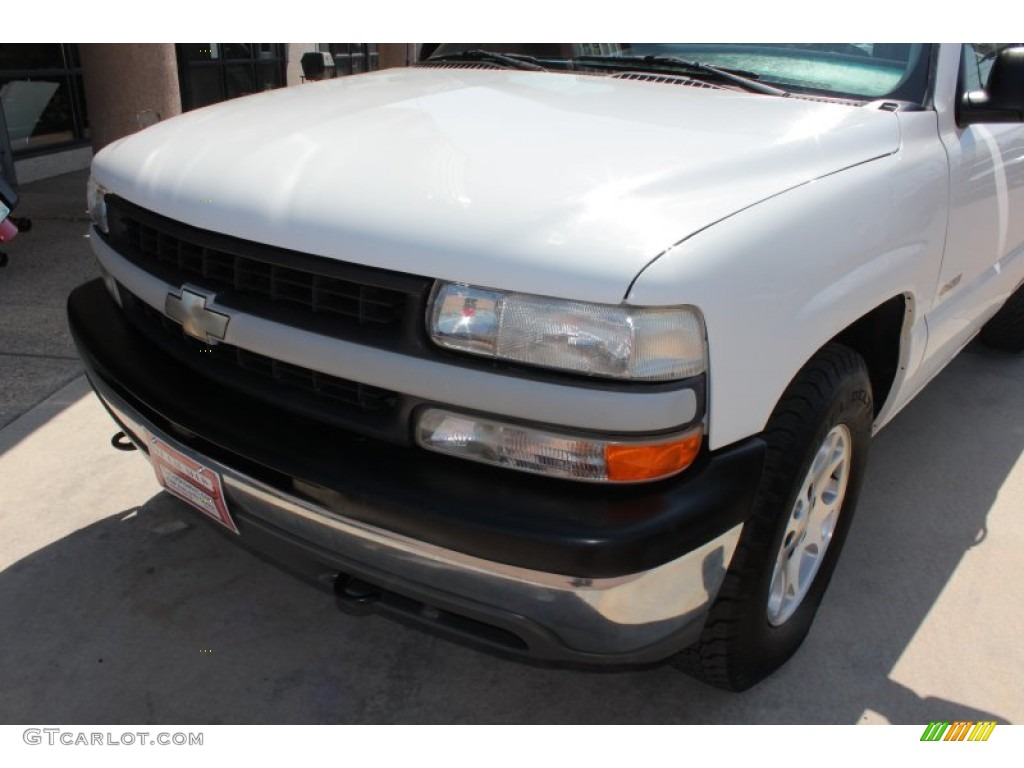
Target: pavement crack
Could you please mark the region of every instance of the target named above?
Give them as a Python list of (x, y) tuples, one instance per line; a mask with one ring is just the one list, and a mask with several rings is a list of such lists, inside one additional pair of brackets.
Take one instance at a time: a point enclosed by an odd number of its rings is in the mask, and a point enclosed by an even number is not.
[(38, 353), (11, 352), (0, 350), (0, 357), (14, 357), (23, 358), (46, 359), (70, 361), (77, 361), (81, 358), (75, 355), (58, 355)]

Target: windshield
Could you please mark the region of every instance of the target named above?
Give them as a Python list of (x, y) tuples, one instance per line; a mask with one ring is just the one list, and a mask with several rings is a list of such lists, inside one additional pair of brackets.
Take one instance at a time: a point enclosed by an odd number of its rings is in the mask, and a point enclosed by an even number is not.
[(931, 45), (904, 43), (762, 44), (592, 44), (517, 44), (461, 43), (440, 45), (431, 55), (432, 60), (466, 51), (486, 51), (514, 56), (531, 57), (548, 69), (601, 72), (638, 71), (671, 73), (673, 65), (669, 59), (676, 59), (688, 77), (693, 72), (684, 65), (694, 62), (724, 69), (791, 92), (865, 101), (885, 98), (922, 103), (926, 97)]

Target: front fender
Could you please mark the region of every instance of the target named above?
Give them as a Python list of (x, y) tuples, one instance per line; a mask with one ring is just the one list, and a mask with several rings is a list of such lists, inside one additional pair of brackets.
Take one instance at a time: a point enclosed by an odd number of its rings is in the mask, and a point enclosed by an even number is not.
[[(639, 305), (690, 303), (703, 311), (708, 335), (709, 365), (708, 383), (709, 445), (713, 450), (761, 432), (788, 383), (818, 349), (862, 316), (894, 296), (907, 294), (916, 310), (917, 330), (909, 323), (904, 341), (923, 338), (923, 314), (929, 309), (941, 261), (948, 203), (947, 164), (936, 134), (934, 113), (924, 112), (902, 116), (904, 143), (900, 152), (818, 179), (738, 212), (676, 245), (642, 271), (632, 285), (626, 300)], [(903, 367), (890, 396), (913, 372)], [(921, 355), (903, 355), (904, 360), (918, 361)]]

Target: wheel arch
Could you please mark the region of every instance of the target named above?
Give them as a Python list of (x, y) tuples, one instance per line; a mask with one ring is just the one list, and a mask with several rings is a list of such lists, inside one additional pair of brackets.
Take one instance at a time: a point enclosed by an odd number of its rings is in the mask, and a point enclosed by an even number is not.
[(867, 366), (872, 387), (874, 415), (877, 417), (894, 392), (898, 377), (906, 368), (909, 349), (909, 335), (913, 320), (914, 304), (912, 294), (902, 292), (881, 303), (850, 324), (831, 339), (828, 343), (839, 343), (856, 351), (864, 360)]

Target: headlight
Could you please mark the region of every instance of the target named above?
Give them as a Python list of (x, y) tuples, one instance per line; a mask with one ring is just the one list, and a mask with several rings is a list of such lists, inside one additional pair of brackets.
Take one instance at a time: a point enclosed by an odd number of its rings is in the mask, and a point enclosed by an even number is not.
[(626, 305), (604, 305), (486, 289), (455, 283), (440, 283), (434, 294), (429, 311), (430, 338), (440, 346), (482, 356), (601, 377), (648, 381), (667, 381), (698, 375), (706, 369), (703, 322), (694, 307), (634, 307)]
[(87, 185), (87, 210), (90, 217), (95, 226), (103, 233), (108, 233), (107, 211), (105, 201), (106, 189), (100, 185), (90, 176)]

